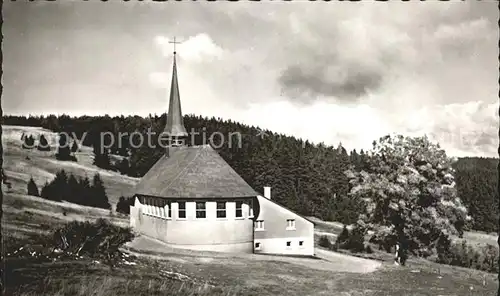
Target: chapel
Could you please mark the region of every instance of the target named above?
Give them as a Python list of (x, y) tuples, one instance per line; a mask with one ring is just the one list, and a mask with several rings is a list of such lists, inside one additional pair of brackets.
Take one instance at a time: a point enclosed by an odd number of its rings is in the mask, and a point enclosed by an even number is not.
[(172, 75), (167, 120), (165, 131), (172, 137), (164, 154), (141, 179), (134, 189), (134, 204), (130, 210), (130, 225), (136, 232), (176, 248), (223, 252), (314, 255), (314, 226), (312, 222), (271, 200), (270, 187), (264, 188), (264, 196), (260, 195), (240, 176), (228, 164), (210, 145), (189, 146), (186, 140), (188, 136), (183, 119), (177, 74), (176, 54), (174, 50)]

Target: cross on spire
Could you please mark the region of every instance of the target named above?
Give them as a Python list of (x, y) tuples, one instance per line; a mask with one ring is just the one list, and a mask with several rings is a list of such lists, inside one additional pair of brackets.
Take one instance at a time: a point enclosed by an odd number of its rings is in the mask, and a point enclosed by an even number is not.
[(183, 42), (178, 42), (177, 43), (176, 38), (174, 35), (173, 40), (174, 41), (170, 41), (168, 42), (173, 44), (173, 45), (174, 52), (172, 53), (176, 54), (176, 44), (180, 44)]

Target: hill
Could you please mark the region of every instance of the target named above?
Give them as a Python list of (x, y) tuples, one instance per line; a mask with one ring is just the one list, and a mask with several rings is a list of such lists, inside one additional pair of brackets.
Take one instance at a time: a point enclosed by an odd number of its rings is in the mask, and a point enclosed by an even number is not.
[[(212, 144), (221, 147), (217, 149), (221, 156), (258, 192), (265, 186), (271, 186), (278, 202), (303, 215), (319, 217), (324, 220), (333, 220), (348, 224), (355, 222), (359, 211), (359, 203), (347, 197), (350, 187), (344, 172), (350, 165), (361, 171), (366, 167), (369, 156), (365, 151), (348, 151), (340, 144), (336, 147), (319, 144), (313, 144), (307, 141), (219, 118), (206, 118), (186, 114), (184, 121), (189, 132), (198, 133), (187, 140), (193, 144), (205, 144), (215, 132), (224, 135), (226, 141), (221, 143), (216, 136)], [(489, 158), (459, 158), (455, 165), (458, 194), (470, 210), (474, 222), (472, 226), (476, 230), (495, 233), (498, 229), (498, 196), (496, 187), (498, 176), (496, 172), (497, 159)], [(82, 139), (84, 145), (89, 146), (99, 142), (99, 132), (108, 132), (118, 139), (120, 133), (129, 133), (138, 132), (144, 136), (149, 128), (158, 134), (162, 131), (166, 121), (166, 114), (159, 116), (155, 115), (148, 118), (142, 118), (138, 116), (118, 117), (101, 116), (97, 117), (84, 116), (80, 117), (59, 116), (33, 117), (5, 116), (4, 120), (6, 124), (41, 127), (56, 132), (64, 132), (74, 133), (78, 139)], [(136, 178), (145, 174), (164, 152), (164, 148), (142, 146), (135, 149), (126, 135), (120, 146), (118, 140), (111, 145), (110, 152), (115, 158), (126, 157), (129, 161), (120, 169), (126, 174)], [(92, 162), (92, 153), (88, 147), (78, 157), (78, 164), (88, 164)], [(227, 140), (231, 133), (239, 133), (241, 141), (233, 138), (233, 143)], [(158, 139), (153, 136), (152, 143), (157, 143)], [(133, 183), (135, 179), (127, 179), (123, 179)], [(64, 164), (69, 167), (77, 164)], [(115, 200), (116, 194), (110, 196)]]
[[(7, 295), (131, 295), (167, 294), (172, 295), (375, 295), (468, 295), (472, 290), (479, 295), (495, 295), (497, 280), (495, 275), (473, 270), (442, 265), (419, 259), (410, 259), (408, 268), (392, 266), (392, 254), (377, 252), (371, 255), (385, 261), (364, 260), (318, 248), (317, 253), (320, 259), (309, 259), (248, 255), (235, 256), (205, 252), (187, 252), (166, 248), (161, 244), (138, 237), (124, 248), (129, 257), (128, 263), (110, 268), (95, 260), (82, 258), (77, 260), (62, 259), (52, 262), (42, 262), (34, 258), (20, 259), (13, 253), (20, 250), (20, 246), (35, 246), (40, 244), (42, 235), (50, 235), (58, 227), (72, 220), (91, 221), (103, 217), (120, 226), (128, 225), (128, 218), (102, 209), (81, 206), (64, 202), (55, 202), (36, 197), (26, 195), (27, 182), (31, 176), (40, 183), (51, 179), (60, 167), (79, 176), (100, 172), (109, 195), (114, 202), (121, 195), (128, 193), (137, 180), (119, 173), (98, 168), (92, 164), (92, 149), (84, 147), (77, 155), (78, 162), (57, 161), (54, 157), (55, 150), (44, 152), (20, 148), (22, 132), (43, 133), (50, 137), (56, 137), (52, 132), (40, 128), (4, 127), (6, 173), (13, 185), (5, 196), (4, 205), (5, 216), (2, 225), (7, 252), (6, 267)], [(319, 234), (327, 233), (333, 237), (341, 231), (342, 225), (337, 222), (329, 222), (313, 217)], [(495, 239), (475, 233), (465, 233), (468, 239), (476, 238), (477, 243)]]
[(137, 178), (121, 175), (111, 171), (102, 169), (92, 164), (93, 162), (93, 155), (92, 148), (83, 146), (80, 151), (75, 153), (77, 157), (77, 162), (65, 161), (56, 160), (55, 155), (57, 146), (52, 144), (51, 151), (39, 151), (36, 149), (26, 150), (21, 147), (22, 142), (21, 139), (22, 134), (30, 134), (37, 138), (42, 134), (48, 139), (49, 143), (58, 143), (57, 134), (51, 131), (42, 128), (34, 127), (8, 126), (3, 126), (4, 162), (4, 170), (9, 182), (13, 183), (10, 192), (20, 194), (26, 194), (27, 185), (31, 177), (33, 177), (39, 189), (47, 182), (52, 180), (58, 171), (63, 170), (78, 177), (91, 177), (98, 172), (105, 183), (108, 196), (112, 205), (116, 204), (120, 196), (128, 195), (139, 179)]

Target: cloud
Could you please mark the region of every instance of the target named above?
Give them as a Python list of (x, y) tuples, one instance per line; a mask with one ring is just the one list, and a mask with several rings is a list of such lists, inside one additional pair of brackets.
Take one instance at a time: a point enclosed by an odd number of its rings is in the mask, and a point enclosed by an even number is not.
[[(461, 156), (466, 155), (487, 155), (492, 156), (497, 154), (498, 144), (498, 103), (487, 104), (479, 101), (460, 104), (451, 104), (435, 107), (431, 109), (427, 108), (426, 115), (422, 112), (417, 113), (419, 116), (420, 126), (418, 130), (419, 134), (426, 134), (436, 141), (438, 141), (449, 153)], [(407, 122), (402, 122), (400, 126), (408, 126)]]
[(71, 113), (77, 112), (143, 114), (164, 112), (168, 105), (168, 89), (170, 85), (172, 45), (167, 41), (175, 35), (184, 43), (178, 45), (179, 84), (184, 112), (226, 118), (329, 144), (341, 142), (349, 148), (370, 147), (372, 141), (382, 135), (393, 132), (434, 135), (450, 153), (488, 155), (496, 155), (498, 84), (498, 10), (494, 2), (418, 3), (303, 3), (299, 2), (283, 5), (277, 2), (261, 3), (258, 10), (250, 3), (214, 5), (200, 2), (187, 6), (172, 4), (158, 6), (151, 3), (134, 4), (122, 2), (108, 5), (75, 3), (60, 5), (56, 3), (40, 6), (11, 3), (6, 7), (4, 29), (4, 108), (7, 113), (39, 113), (42, 109)]
[(170, 78), (166, 72), (153, 72), (149, 74), (149, 79), (152, 84), (154, 87), (163, 88), (169, 87), (169, 85), (168, 83)]
[(283, 88), (283, 93), (292, 98), (299, 97), (301, 101), (309, 101), (317, 98), (321, 96), (334, 97), (341, 101), (346, 101), (355, 100), (362, 96), (367, 94), (369, 90), (374, 90), (379, 87), (384, 76), (378, 71), (365, 68), (362, 65), (356, 64), (337, 66), (334, 62), (330, 64), (322, 64), (314, 66), (294, 65), (287, 67), (283, 72), (279, 78), (279, 82)]
[[(190, 61), (199, 62), (213, 58), (220, 58), (225, 51), (220, 47), (205, 33), (201, 33), (183, 40), (176, 39), (176, 42), (181, 42), (180, 44), (176, 44), (176, 49), (178, 53), (182, 55), (182, 58)], [(167, 37), (160, 35), (155, 37), (155, 42), (160, 49), (164, 56), (168, 57), (172, 55), (173, 49), (173, 45)]]
[[(218, 105), (225, 103), (225, 108), (205, 108), (203, 112), (214, 114), (319, 142), (334, 144), (340, 142), (351, 148), (370, 148), (373, 140), (383, 135), (394, 132), (418, 136), (426, 134), (438, 142), (452, 154), (495, 154), (497, 141), (496, 124), (496, 111), (492, 111), (490, 102), (496, 100), (496, 74), (495, 63), (497, 51), (495, 40), (497, 35), (490, 19), (467, 13), (470, 4), (412, 6), (404, 5), (392, 5), (390, 11), (380, 5), (362, 5), (315, 9), (298, 5), (281, 10), (272, 5), (264, 7), (258, 12), (246, 9), (228, 11), (234, 26), (238, 26), (237, 19), (245, 19), (255, 24), (253, 28), (258, 39), (228, 41), (226, 34), (212, 32), (201, 35), (191, 47), (201, 51), (216, 43), (225, 44), (223, 54), (206, 54), (203, 59), (197, 54), (187, 54), (181, 73), (190, 73), (189, 84), (194, 86), (204, 82)], [(184, 98), (188, 101), (204, 96), (201, 92)], [(205, 50), (209, 53), (221, 53), (221, 50)], [(171, 53), (171, 46), (167, 46), (167, 54)], [(406, 16), (409, 9), (414, 17)]]
[[(360, 10), (349, 14), (349, 9), (343, 9), (324, 7), (313, 14), (306, 11), (299, 13), (294, 12), (288, 17), (292, 33), (285, 33), (281, 40), (287, 39), (285, 49), (279, 53), (284, 55), (277, 81), (292, 102), (312, 103), (319, 97), (324, 97), (330, 101), (340, 103), (353, 103), (365, 101), (370, 93), (384, 92), (388, 89), (397, 87), (407, 80), (417, 78), (421, 88), (427, 88), (435, 103), (448, 103), (458, 99), (463, 102), (470, 100), (466, 95), (478, 92), (471, 90), (475, 86), (461, 85), (460, 91), (455, 91), (457, 79), (469, 79), (469, 76), (482, 76), (486, 78), (493, 78), (495, 65), (491, 65), (491, 58), (496, 59), (497, 46), (493, 42), (498, 39), (496, 24), (484, 17), (472, 16), (466, 13), (473, 4), (429, 5), (433, 7), (405, 5), (391, 5), (391, 11), (379, 5), (360, 5)], [(406, 16), (410, 9), (414, 17)], [(490, 65), (486, 66), (486, 60), (490, 60)], [(440, 84), (439, 89), (431, 89)]]

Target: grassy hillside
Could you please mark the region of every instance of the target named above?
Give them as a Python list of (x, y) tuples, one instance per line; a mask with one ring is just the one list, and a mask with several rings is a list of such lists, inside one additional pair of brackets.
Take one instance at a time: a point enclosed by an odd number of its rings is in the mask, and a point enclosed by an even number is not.
[[(62, 295), (153, 295), (166, 293), (170, 295), (439, 295), (471, 295), (495, 295), (496, 275), (477, 271), (435, 264), (422, 260), (410, 260), (408, 267), (394, 267), (389, 260), (375, 271), (366, 273), (360, 272), (362, 262), (336, 255), (332, 261), (251, 255), (231, 255), (206, 252), (178, 251), (154, 242), (138, 238), (126, 248), (138, 258), (131, 257), (129, 264), (118, 266), (112, 269), (103, 264), (89, 259), (43, 262), (16, 259), (8, 255), (22, 242), (36, 245), (39, 237), (71, 219), (94, 219), (100, 216), (109, 217), (107, 211), (48, 201), (22, 195), (8, 194), (5, 205), (6, 214), (2, 229), (6, 235), (8, 295)], [(113, 222), (123, 225), (129, 221), (123, 217), (114, 217)], [(317, 253), (328, 252), (317, 249)]]
[(101, 169), (93, 165), (93, 155), (92, 148), (86, 147), (82, 147), (80, 152), (76, 152), (78, 162), (64, 161), (60, 161), (55, 158), (56, 147), (51, 147), (51, 152), (43, 152), (36, 149), (26, 150), (21, 148), (22, 143), (21, 139), (22, 133), (35, 135), (44, 134), (50, 143), (57, 143), (57, 135), (50, 131), (40, 128), (36, 128), (13, 126), (3, 126), (4, 162), (4, 169), (8, 179), (12, 184), (11, 193), (26, 194), (27, 184), (32, 176), (40, 189), (48, 181), (52, 180), (57, 172), (62, 169), (69, 173), (79, 177), (83, 177), (88, 176), (90, 179), (95, 173), (99, 173), (103, 179), (110, 202), (114, 208), (120, 196), (128, 196), (139, 179), (118, 174), (118, 173)]
[[(331, 262), (316, 259), (276, 258), (266, 256), (248, 255), (235, 256), (205, 252), (190, 252), (176, 251), (150, 241), (142, 242), (137, 238), (129, 248), (131, 257), (129, 264), (118, 266), (112, 269), (101, 263), (88, 259), (41, 262), (17, 259), (9, 255), (16, 246), (24, 242), (35, 245), (39, 236), (70, 219), (92, 219), (100, 215), (109, 215), (104, 211), (76, 206), (62, 205), (43, 200), (39, 202), (30, 196), (8, 195), (6, 202), (6, 217), (2, 227), (6, 237), (7, 250), (6, 273), (8, 286), (7, 295), (77, 295), (244, 295), (429, 295), (495, 295), (496, 285), (496, 276), (482, 272), (430, 263), (422, 260), (416, 261), (410, 260), (408, 267), (394, 267), (389, 260), (374, 272), (364, 273), (357, 271), (362, 263), (338, 256)], [(117, 224), (128, 220), (116, 217)], [(62, 216), (61, 211), (67, 211), (67, 216)], [(141, 248), (139, 251), (130, 247)]]

